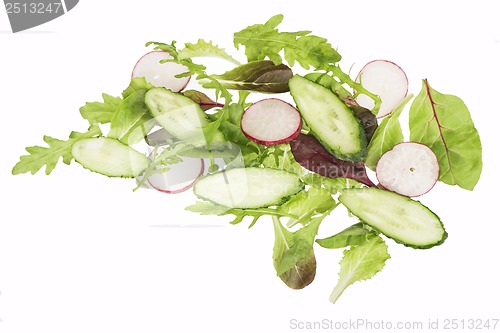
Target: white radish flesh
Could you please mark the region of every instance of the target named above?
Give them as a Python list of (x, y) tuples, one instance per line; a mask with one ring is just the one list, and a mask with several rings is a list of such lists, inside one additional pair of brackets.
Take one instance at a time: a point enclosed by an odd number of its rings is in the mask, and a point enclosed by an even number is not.
[(243, 115), (241, 122), (241, 127), (243, 132), (250, 140), (267, 146), (289, 142), (299, 135), (302, 125), (302, 119), (298, 110), (288, 103), (279, 99), (271, 98), (259, 101), (247, 108)]
[[(379, 118), (385, 117), (393, 111), (406, 96), (408, 91), (408, 80), (404, 71), (396, 64), (387, 60), (375, 60), (366, 64), (361, 70), (356, 79), (356, 82), (360, 82), (365, 89), (379, 96), (382, 102), (379, 110), (377, 116)], [(356, 98), (357, 103), (365, 108), (372, 109), (374, 105), (374, 100), (364, 94), (360, 94)]]
[(433, 151), (423, 144), (412, 142), (405, 142), (397, 145), (391, 150), (385, 153), (377, 163), (376, 174), (381, 186), (387, 189), (406, 196), (413, 197), (423, 195), (433, 188), (439, 177), (440, 170), (437, 158)]
[(205, 172), (205, 164), (203, 159), (197, 158), (182, 157), (183, 162), (168, 165), (169, 170), (165, 172), (155, 174), (147, 178), (147, 182), (149, 186), (161, 192), (171, 194), (181, 193), (191, 188), (199, 177)]
[(172, 57), (167, 51), (154, 51), (147, 53), (139, 59), (134, 68), (132, 73), (132, 77), (143, 77), (155, 87), (164, 87), (175, 92), (180, 92), (186, 87), (190, 79), (190, 77), (177, 78), (176, 75), (187, 72), (188, 70), (185, 66), (172, 62), (167, 62), (161, 63), (162, 60), (172, 59)]

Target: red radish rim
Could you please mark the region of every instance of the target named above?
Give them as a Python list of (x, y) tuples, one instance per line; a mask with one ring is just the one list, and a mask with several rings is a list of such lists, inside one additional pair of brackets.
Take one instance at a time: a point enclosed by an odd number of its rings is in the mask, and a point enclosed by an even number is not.
[[(186, 186), (176, 190), (168, 190), (159, 188), (153, 185), (149, 179), (149, 178), (146, 179), (148, 183), (153, 189), (163, 193), (170, 194), (178, 194), (186, 191), (192, 188), (196, 182), (204, 173), (205, 167), (205, 163), (203, 159), (198, 159), (201, 161), (200, 166), (200, 171), (198, 175)], [(156, 149), (150, 154), (150, 158), (152, 154), (153, 155), (156, 150)]]
[[(393, 148), (386, 152), (386, 153), (392, 151), (397, 147), (401, 145), (408, 144), (414, 144), (423, 146), (427, 148), (434, 154), (436, 162), (437, 168), (437, 177), (435, 178), (432, 186), (430, 186), (428, 190), (420, 194), (416, 195), (405, 195), (386, 187), (380, 179), (379, 179), (377, 171), (374, 171), (379, 184), (377, 187), (381, 187), (383, 189), (387, 190), (412, 198), (419, 197), (427, 193), (434, 188), (434, 187), (439, 180), (439, 178), (441, 171), (438, 158), (435, 154), (433, 150), (429, 147), (421, 142), (407, 141), (408, 142), (403, 142), (396, 144)], [(377, 170), (378, 166), (378, 161), (377, 163), (376, 170)]]
[(268, 98), (261, 100), (257, 101), (247, 108), (243, 114), (242, 119), (244, 118), (246, 111), (256, 104), (263, 102), (272, 100), (281, 102), (289, 106), (297, 112), (299, 119), (299, 123), (295, 132), (291, 135), (283, 139), (267, 141), (258, 139), (247, 133), (243, 127), (243, 120), (240, 124), (240, 127), (244, 135), (250, 140), (263, 145), (268, 146), (281, 144), (289, 142), (296, 138), (300, 134), (303, 124), (302, 117), (299, 111), (291, 104), (283, 100), (276, 98)]
[[(402, 67), (397, 64), (393, 61), (385, 59), (376, 59), (370, 61), (363, 66), (360, 70), (358, 74), (355, 79), (355, 82), (357, 82), (361, 84), (360, 76), (363, 70), (369, 65), (375, 62), (386, 62), (391, 64), (397, 67), (403, 74), (405, 78), (406, 82), (406, 89), (404, 97), (406, 97), (408, 93), (409, 89), (409, 81), (405, 71), (402, 68)], [(392, 110), (388, 113), (384, 115), (378, 115), (378, 114), (375, 116), (379, 119), (383, 118), (389, 115), (394, 111)], [(354, 89), (354, 94), (356, 94), (356, 92)]]
[[(132, 78), (134, 78), (134, 73), (139, 63), (142, 59), (150, 54), (155, 53), (165, 53), (169, 55), (171, 54), (167, 51), (159, 50), (152, 50), (154, 51), (150, 51), (144, 54), (138, 59), (133, 68), (131, 75)], [(184, 90), (188, 85), (191, 79), (191, 76), (187, 76), (189, 77), (186, 77), (186, 82), (182, 88), (176, 91), (176, 92), (180, 92)]]

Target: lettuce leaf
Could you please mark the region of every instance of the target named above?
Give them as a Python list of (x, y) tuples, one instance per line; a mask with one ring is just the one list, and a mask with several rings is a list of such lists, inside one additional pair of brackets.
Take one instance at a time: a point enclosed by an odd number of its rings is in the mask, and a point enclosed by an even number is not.
[(346, 247), (359, 245), (371, 238), (377, 235), (370, 227), (361, 222), (349, 227), (332, 236), (326, 238), (320, 239), (315, 240), (321, 247), (331, 249), (344, 248)]
[(319, 217), (313, 218), (309, 224), (294, 232), (292, 232), (283, 226), (277, 217), (273, 216), (273, 222), (275, 233), (275, 241), (273, 249), (273, 261), (277, 274), (284, 283), (289, 287), (293, 289), (301, 289), (307, 286), (314, 280), (316, 272), (316, 261), (313, 248), (314, 240), (323, 217)]
[(325, 218), (329, 213), (339, 205), (332, 197), (331, 193), (326, 188), (311, 187), (306, 191), (302, 191), (293, 196), (285, 203), (279, 207), (279, 210), (289, 215), (296, 216), (298, 217), (291, 219), (286, 226), (291, 227), (299, 223), (305, 225), (309, 224), (313, 217), (322, 215)]
[(335, 303), (348, 286), (349, 286), (355, 282), (370, 279), (384, 267), (386, 260), (390, 258), (387, 250), (387, 246), (381, 237), (377, 236), (368, 239), (359, 245), (350, 247), (351, 248), (344, 251), (343, 257), (340, 262), (340, 269), (338, 282), (330, 296), (330, 302)]
[(104, 102), (88, 102), (80, 108), (80, 113), (82, 117), (88, 121), (90, 125), (97, 124), (105, 124), (110, 122), (115, 112), (123, 100), (122, 98), (113, 96), (103, 93), (102, 96)]
[(216, 45), (214, 45), (212, 41), (208, 42), (202, 39), (198, 39), (197, 43), (185, 43), (185, 47), (178, 52), (178, 60), (189, 59), (199, 57), (215, 57), (224, 59), (236, 65), (240, 65), (241, 64), (230, 55), (222, 48)]
[(116, 111), (111, 121), (108, 137), (117, 139), (129, 145), (135, 144), (141, 141), (149, 132), (154, 126), (154, 119), (151, 115), (148, 108), (145, 103), (144, 98), (147, 89), (140, 89), (131, 93), (125, 98)]
[(468, 109), (462, 100), (456, 96), (443, 94), (431, 88), (427, 80), (422, 80), (422, 89), (411, 105), (409, 118), (410, 130), (410, 140), (422, 143), (431, 148), (438, 158), (440, 169), (439, 180), (450, 185), (456, 185), (468, 190), (473, 190), (480, 177), (482, 169), (482, 146), (478, 132), (475, 127)]
[(293, 75), (292, 71), (286, 64), (275, 65), (272, 61), (266, 60), (257, 60), (237, 67), (220, 75), (213, 76), (228, 89), (254, 91), (269, 93), (280, 93), (289, 91), (288, 81)]
[(364, 164), (370, 169), (375, 170), (376, 165), (381, 156), (386, 152), (392, 149), (396, 145), (404, 141), (403, 132), (399, 120), (399, 116), (408, 102), (413, 98), (413, 94), (411, 94), (406, 97), (390, 115), (384, 118), (374, 133), (367, 147), (367, 156)]

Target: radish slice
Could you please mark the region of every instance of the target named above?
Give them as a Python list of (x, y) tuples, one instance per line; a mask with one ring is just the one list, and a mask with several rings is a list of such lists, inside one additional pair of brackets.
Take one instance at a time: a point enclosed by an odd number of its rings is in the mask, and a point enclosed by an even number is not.
[[(408, 80), (406, 74), (399, 66), (392, 62), (387, 60), (375, 60), (366, 64), (361, 70), (356, 79), (356, 82), (360, 82), (367, 90), (379, 96), (382, 102), (377, 118), (381, 118), (390, 114), (406, 96), (408, 91)], [(374, 101), (366, 95), (361, 94), (356, 97), (358, 104), (368, 109), (372, 109), (374, 105)]]
[(187, 67), (176, 63), (170, 62), (160, 63), (160, 61), (174, 58), (167, 52), (165, 51), (152, 51), (147, 53), (140, 58), (136, 64), (132, 72), (132, 77), (145, 77), (145, 79), (155, 87), (164, 87), (173, 91), (174, 92), (180, 92), (186, 87), (191, 77), (175, 78), (176, 75), (184, 73), (188, 71)]
[(203, 159), (197, 158), (182, 157), (183, 161), (175, 164), (169, 165), (169, 170), (163, 173), (157, 173), (151, 176), (147, 179), (147, 183), (153, 188), (161, 192), (171, 194), (175, 194), (183, 192), (191, 188), (199, 177), (204, 173), (205, 165)]
[(250, 140), (267, 146), (289, 142), (299, 135), (302, 125), (302, 119), (298, 110), (288, 103), (279, 99), (271, 98), (259, 101), (247, 108), (242, 117), (241, 122), (241, 127), (243, 132)]
[(432, 150), (423, 144), (414, 142), (405, 142), (397, 145), (391, 150), (382, 155), (376, 166), (376, 176), (382, 186), (387, 189), (406, 196), (413, 197), (423, 195), (433, 188), (439, 177), (440, 170), (438, 160), (436, 156)]

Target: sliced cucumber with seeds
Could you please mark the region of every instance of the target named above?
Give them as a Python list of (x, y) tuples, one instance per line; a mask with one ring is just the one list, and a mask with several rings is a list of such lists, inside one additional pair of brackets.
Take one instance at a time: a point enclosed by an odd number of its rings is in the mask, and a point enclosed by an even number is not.
[(448, 236), (439, 217), (424, 205), (419, 202), (393, 192), (372, 187), (368, 188), (344, 190), (338, 200), (343, 204), (355, 215), (369, 225), (397, 242), (413, 248), (429, 248), (443, 243)]
[(258, 168), (236, 168), (201, 177), (195, 184), (193, 190), (195, 194), (200, 198), (217, 204), (231, 208), (259, 208), (282, 204), (291, 196), (303, 189), (304, 185), (297, 175), (281, 170), (266, 168)]
[(150, 162), (149, 158), (129, 146), (122, 143), (116, 139), (104, 137), (90, 138), (79, 140), (72, 145), (72, 155), (78, 163), (79, 163), (85, 168), (98, 173), (111, 177), (121, 177), (128, 178), (137, 177), (143, 170), (147, 168)]
[(332, 90), (296, 74), (289, 82), (290, 92), (302, 116), (309, 127), (313, 135), (321, 142), (330, 153), (341, 159), (356, 162), (361, 161), (365, 158), (367, 141), (363, 128), (359, 121), (353, 113), (337, 95)]
[[(207, 146), (207, 142), (204, 134), (203, 127), (209, 124), (206, 113), (204, 113), (199, 104), (179, 93), (176, 93), (164, 88), (151, 88), (145, 95), (145, 102), (156, 121), (169, 133), (179, 140), (189, 141), (195, 146), (200, 147)], [(212, 141), (215, 143), (224, 143), (224, 137), (221, 132), (216, 132)]]

